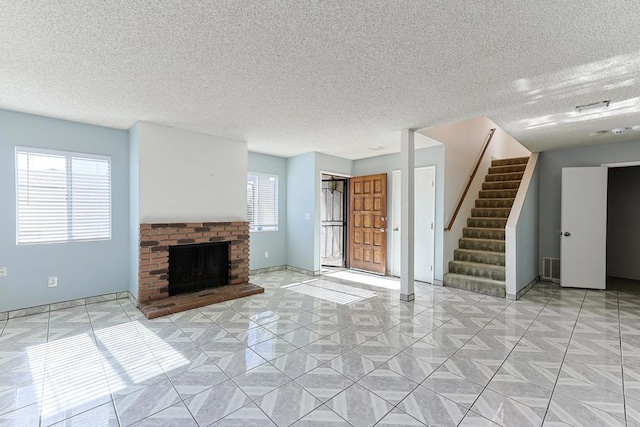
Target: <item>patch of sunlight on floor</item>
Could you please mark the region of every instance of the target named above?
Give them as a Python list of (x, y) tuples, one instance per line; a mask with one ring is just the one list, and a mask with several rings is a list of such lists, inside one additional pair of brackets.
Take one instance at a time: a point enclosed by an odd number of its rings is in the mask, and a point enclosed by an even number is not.
[(43, 394), (38, 398), (43, 418), (74, 409), (79, 410), (89, 403), (104, 399), (109, 400), (111, 393), (123, 389), (132, 382), (137, 384), (164, 373), (163, 369), (156, 359), (170, 360), (170, 366), (165, 366), (166, 369), (182, 366), (190, 363), (185, 357), (138, 322), (132, 322), (95, 331), (96, 342), (91, 334), (86, 333), (27, 348), (29, 366), (36, 386), (43, 386)]
[(336, 291), (366, 298), (370, 298), (377, 295), (375, 292), (338, 283), (320, 279), (305, 283), (325, 289)]
[(378, 295), (374, 292), (350, 286), (318, 279), (313, 279), (302, 283), (298, 283), (287, 286), (290, 290), (306, 295), (322, 299), (342, 305), (349, 304), (377, 296)]
[(343, 293), (329, 290), (307, 284), (302, 284), (290, 288), (290, 290), (297, 292), (301, 294), (314, 297), (339, 304), (343, 305), (352, 303), (363, 300), (363, 297)]
[(377, 276), (369, 275), (347, 271), (337, 271), (337, 272), (326, 274), (326, 276), (348, 281), (382, 288), (392, 290), (400, 290), (400, 283), (398, 279), (394, 279), (383, 276)]

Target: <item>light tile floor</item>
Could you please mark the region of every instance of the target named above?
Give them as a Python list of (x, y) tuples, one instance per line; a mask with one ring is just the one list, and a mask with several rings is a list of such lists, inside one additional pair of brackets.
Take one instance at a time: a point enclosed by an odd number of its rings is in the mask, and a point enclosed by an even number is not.
[(498, 426), (640, 426), (640, 296), (621, 292), (585, 291), (538, 284), (517, 302), (419, 283), (413, 304), (399, 301), (398, 281), (348, 273), (350, 281), (328, 276), (313, 278), (284, 270), (252, 277), (252, 282), (266, 287), (263, 294), (149, 321), (127, 300), (105, 302), (0, 322), (0, 426), (290, 426)]

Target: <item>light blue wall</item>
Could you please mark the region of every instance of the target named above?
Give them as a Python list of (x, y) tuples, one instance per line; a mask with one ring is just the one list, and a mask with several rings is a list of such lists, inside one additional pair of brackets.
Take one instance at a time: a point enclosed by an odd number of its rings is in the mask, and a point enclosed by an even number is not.
[(541, 166), (540, 173), (540, 212), (539, 257), (549, 257), (560, 258), (561, 198), (561, 173), (563, 167), (577, 167), (598, 166), (609, 163), (640, 161), (640, 141), (635, 142), (626, 142), (541, 152), (540, 157)]
[[(436, 205), (435, 220), (435, 255), (434, 278), (441, 281), (443, 277), (443, 262), (444, 212), (444, 191), (445, 153), (444, 146), (439, 146), (416, 150), (415, 155), (415, 167), (436, 166), (436, 184), (435, 201)], [(387, 173), (387, 199), (388, 205), (387, 212), (390, 218), (387, 224), (392, 224), (393, 218), (392, 205), (393, 197), (392, 172), (401, 168), (400, 154), (397, 153), (353, 161), (353, 175), (356, 176), (380, 173)], [(393, 247), (390, 237), (387, 241), (387, 254), (392, 253)], [(389, 264), (387, 270), (391, 269)]]
[[(129, 233), (129, 173), (128, 132), (124, 131), (8, 111), (0, 109), (0, 193), (3, 197), (0, 206), (0, 265), (8, 268), (8, 277), (0, 279), (0, 312), (85, 297), (128, 290), (130, 266)], [(16, 245), (15, 145), (105, 155), (111, 156), (112, 178), (112, 239), (108, 241), (28, 245)], [(48, 276), (58, 276), (58, 287), (47, 288)]]
[[(278, 231), (263, 231), (250, 233), (250, 270), (268, 267), (286, 265), (287, 263), (287, 159), (279, 157), (250, 152), (248, 154), (248, 172), (278, 175)], [(264, 256), (266, 251), (269, 251), (269, 259)]]
[(286, 159), (287, 161), (287, 265), (315, 272), (314, 245), (314, 236), (315, 184), (315, 153), (307, 153)]
[(517, 266), (516, 275), (516, 294), (527, 285), (539, 276), (538, 247), (539, 223), (538, 224), (539, 199), (540, 162), (538, 162), (534, 171), (525, 199), (516, 228), (517, 232), (516, 236), (516, 262)]
[(313, 152), (287, 158), (287, 264), (296, 267), (315, 272), (320, 271), (320, 199), (322, 172), (331, 172), (347, 175), (351, 174), (352, 161), (319, 153)]

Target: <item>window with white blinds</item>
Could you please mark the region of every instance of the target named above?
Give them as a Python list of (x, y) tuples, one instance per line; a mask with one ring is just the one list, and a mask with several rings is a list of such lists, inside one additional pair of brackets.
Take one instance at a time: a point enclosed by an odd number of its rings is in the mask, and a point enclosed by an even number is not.
[(247, 218), (249, 222), (250, 231), (274, 231), (278, 230), (278, 177), (274, 175), (270, 175), (253, 173), (249, 173), (247, 181)]
[(20, 147), (16, 147), (17, 244), (49, 243), (90, 240), (107, 240), (111, 238), (111, 173), (109, 157)]

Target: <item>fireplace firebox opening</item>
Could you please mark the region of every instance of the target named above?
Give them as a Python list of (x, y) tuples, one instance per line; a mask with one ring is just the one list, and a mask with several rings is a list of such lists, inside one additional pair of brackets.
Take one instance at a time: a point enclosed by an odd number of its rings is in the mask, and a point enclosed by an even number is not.
[(211, 243), (193, 244), (169, 246), (169, 270), (168, 279), (170, 296), (201, 291), (202, 290), (229, 285), (229, 242), (215, 242)]

